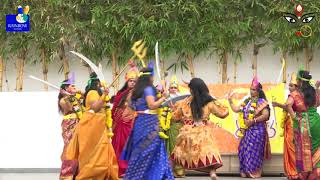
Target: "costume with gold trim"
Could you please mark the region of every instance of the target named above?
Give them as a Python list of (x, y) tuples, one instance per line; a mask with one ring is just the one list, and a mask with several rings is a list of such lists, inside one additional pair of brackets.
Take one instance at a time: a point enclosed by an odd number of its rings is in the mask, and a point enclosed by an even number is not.
[[(72, 106), (72, 111), (65, 114), (64, 113), (63, 119), (61, 124), (63, 141), (64, 141), (64, 147), (61, 156), (62, 163), (61, 168), (59, 180), (72, 180), (76, 175), (77, 170), (78, 166), (78, 162), (75, 160), (71, 160), (66, 157), (67, 146), (68, 146), (74, 134), (74, 130), (82, 116), (83, 111), (81, 101), (82, 103), (82, 97), (81, 93), (78, 92), (74, 95), (65, 95), (68, 97), (64, 100), (70, 102)], [(67, 81), (63, 82), (62, 85), (74, 85), (75, 83), (75, 76), (72, 72)]]
[[(129, 136), (133, 127), (134, 120), (135, 116), (135, 112), (129, 107), (132, 91), (133, 90), (128, 88), (126, 89), (122, 89), (118, 91), (114, 98), (112, 111), (113, 127), (113, 131), (114, 135), (112, 138), (112, 144), (114, 148), (118, 160), (119, 168), (119, 176), (123, 176), (126, 170), (128, 165), (127, 161), (119, 159)], [(139, 72), (135, 66), (131, 66), (130, 70), (126, 73), (125, 79), (128, 84), (129, 79), (130, 80), (137, 79), (139, 74)]]
[(209, 103), (203, 107), (203, 115), (201, 120), (195, 121), (193, 119), (190, 105), (193, 97), (189, 97), (185, 99), (180, 101), (175, 104), (175, 110), (172, 115), (173, 120), (182, 121), (184, 125), (181, 128), (177, 137), (175, 146), (172, 152), (171, 157), (175, 163), (182, 165), (185, 169), (198, 169), (207, 167), (216, 169), (222, 166), (222, 160), (219, 151), (218, 143), (214, 134), (216, 128), (219, 128), (213, 122), (209, 121), (209, 116), (211, 113), (216, 114), (224, 114), (228, 115), (228, 108), (223, 106), (215, 100)]

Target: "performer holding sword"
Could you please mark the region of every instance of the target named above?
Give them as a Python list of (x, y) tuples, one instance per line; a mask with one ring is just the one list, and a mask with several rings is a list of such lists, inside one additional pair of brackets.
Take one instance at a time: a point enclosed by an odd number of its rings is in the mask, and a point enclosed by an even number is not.
[(105, 80), (102, 71), (101, 66), (97, 67), (87, 58), (81, 54), (75, 52), (71, 52), (88, 63), (94, 72), (90, 74), (90, 78), (85, 89), (84, 99), (85, 111), (75, 131), (75, 134), (68, 147), (67, 154), (67, 158), (71, 160), (77, 160), (79, 164), (78, 174), (75, 179), (103, 179), (118, 180), (118, 168), (117, 159), (111, 143), (112, 131), (112, 125), (111, 110), (108, 102), (110, 98), (108, 97), (109, 90), (106, 86)]
[(79, 121), (82, 116), (83, 111), (81, 102), (82, 98), (81, 92), (77, 91), (75, 84), (75, 77), (73, 72), (66, 81), (65, 79), (61, 84), (60, 88), (46, 81), (40, 79), (33, 76), (29, 76), (30, 78), (41, 82), (55, 89), (60, 90), (58, 97), (58, 106), (59, 110), (63, 115), (63, 119), (61, 124), (62, 132), (62, 136), (64, 144), (63, 151), (61, 155), (61, 160), (62, 162), (59, 180), (70, 180), (74, 179), (77, 174), (78, 165), (78, 161), (73, 159), (69, 160), (66, 156), (67, 146), (69, 145), (70, 141), (73, 137), (75, 128)]
[(68, 160), (65, 155), (66, 153), (66, 149), (68, 145), (74, 134), (74, 130), (80, 119), (82, 115), (82, 111), (80, 99), (81, 96), (76, 96), (77, 92), (75, 85), (74, 74), (67, 80), (63, 81), (60, 87), (61, 89), (58, 97), (59, 111), (64, 115), (63, 120), (61, 124), (62, 130), (62, 134), (64, 145), (63, 152), (61, 156), (62, 164), (60, 174), (60, 179), (65, 180), (69, 179), (72, 180), (76, 175), (78, 166), (78, 162), (75, 160)]
[[(165, 100), (165, 96), (160, 98), (156, 96), (156, 89), (153, 84), (154, 78), (153, 79), (154, 72), (153, 63), (149, 63), (149, 65), (144, 67), (140, 72), (139, 77), (135, 86), (133, 89), (131, 100), (131, 106), (137, 113), (133, 128), (126, 145), (123, 151), (121, 159), (128, 161), (128, 167), (125, 173), (124, 179), (151, 179), (155, 180), (170, 179), (174, 179), (166, 150), (165, 149), (165, 143), (159, 134), (160, 132), (158, 114), (158, 109)], [(143, 58), (139, 59), (143, 62)]]
[[(69, 159), (77, 159), (79, 163), (79, 173), (75, 179), (118, 179), (118, 164), (115, 152), (111, 143), (111, 137), (113, 136), (112, 129), (112, 119), (110, 103), (110, 98), (108, 95), (110, 88), (127, 66), (125, 67), (109, 86), (107, 86), (102, 70), (101, 63), (98, 68), (93, 62), (81, 54), (73, 51), (70, 52), (72, 53), (80, 58), (88, 64), (94, 72), (90, 76), (84, 97), (84, 104), (86, 109), (80, 122), (76, 129), (74, 137), (70, 143), (67, 153)], [(145, 55), (146, 51), (143, 41), (137, 41), (132, 48), (135, 54), (131, 59), (132, 59), (136, 56), (140, 57)]]

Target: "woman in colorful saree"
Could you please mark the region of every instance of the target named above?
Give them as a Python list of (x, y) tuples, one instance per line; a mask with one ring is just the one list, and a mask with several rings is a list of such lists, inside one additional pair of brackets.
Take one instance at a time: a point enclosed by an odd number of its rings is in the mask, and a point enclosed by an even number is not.
[(266, 125), (266, 122), (269, 118), (270, 110), (267, 102), (266, 97), (262, 89), (262, 85), (258, 81), (256, 76), (252, 82), (250, 89), (250, 97), (245, 100), (242, 106), (236, 106), (232, 101), (232, 96), (229, 96), (229, 102), (231, 107), (233, 111), (239, 113), (243, 113), (243, 116), (246, 127), (243, 138), (241, 140), (239, 146), (239, 153), (238, 153), (240, 165), (240, 173), (241, 177), (257, 178), (261, 177), (263, 163), (264, 159), (269, 159), (271, 155), (270, 146)]
[(299, 177), (296, 168), (295, 151), (295, 147), (293, 141), (294, 137), (293, 132), (293, 119), (292, 119), (290, 114), (287, 110), (287, 104), (289, 104), (289, 98), (291, 94), (293, 95), (299, 91), (298, 86), (296, 73), (292, 73), (291, 78), (289, 85), (289, 89), (290, 93), (288, 97), (287, 101), (285, 104), (281, 104), (277, 102), (272, 102), (273, 107), (279, 107), (283, 109), (284, 113), (283, 120), (283, 124), (281, 125), (284, 129), (284, 148), (283, 152), (284, 156), (283, 159), (284, 163), (284, 167), (285, 173), (288, 179), (292, 180), (299, 179)]
[(126, 74), (125, 78), (126, 82), (124, 86), (117, 93), (114, 98), (113, 106), (112, 111), (112, 118), (114, 122), (113, 131), (114, 135), (112, 138), (112, 144), (116, 154), (118, 160), (119, 168), (119, 177), (123, 176), (128, 165), (126, 161), (120, 159), (121, 154), (129, 136), (132, 128), (133, 128), (134, 116), (134, 112), (129, 106), (129, 101), (131, 98), (132, 91), (138, 77), (139, 71), (133, 66)]
[(194, 78), (190, 81), (189, 85), (191, 96), (183, 100), (176, 102), (175, 105), (171, 105), (171, 109), (173, 110), (172, 119), (177, 121), (179, 120), (183, 122), (183, 126), (180, 130), (176, 139), (176, 143), (171, 155), (171, 157), (175, 163), (182, 166), (187, 169), (195, 169), (201, 171), (210, 172), (211, 179), (216, 179), (216, 169), (222, 166), (222, 162), (218, 147), (216, 138), (214, 135), (215, 128), (219, 128), (215, 124), (208, 120), (211, 113), (220, 118), (224, 118), (229, 115), (228, 109), (217, 102), (214, 98), (210, 96), (208, 88), (202, 79), (198, 78)]
[(128, 162), (128, 167), (125, 173), (124, 180), (140, 180), (144, 179), (153, 180), (161, 180), (165, 179), (167, 180), (174, 179), (167, 155), (164, 139), (159, 137), (159, 123), (157, 110), (164, 101), (166, 97), (156, 98), (156, 90), (153, 84), (153, 70), (149, 64), (148, 68), (143, 68), (140, 73), (140, 75), (132, 93), (131, 102), (132, 108), (137, 112), (137, 116), (135, 120), (134, 125), (129, 138), (122, 155), (122, 159), (127, 160)]
[[(297, 79), (300, 92), (291, 93), (288, 99), (287, 107), (294, 121), (293, 125), (294, 129), (294, 141), (295, 147), (296, 167), (300, 177), (300, 179), (304, 179), (315, 180), (320, 178), (320, 117), (317, 111), (317, 106), (319, 106), (319, 95), (318, 91), (312, 85), (312, 77), (308, 71), (304, 71), (300, 70)], [(319, 86), (319, 82), (316, 85), (317, 89)]]
[(71, 180), (75, 177), (77, 172), (78, 164), (76, 160), (68, 160), (66, 157), (66, 150), (69, 143), (73, 136), (75, 127), (78, 123), (80, 118), (76, 111), (76, 110), (81, 108), (81, 104), (78, 99), (74, 97), (77, 91), (74, 84), (74, 78), (70, 78), (64, 81), (63, 81), (60, 87), (61, 90), (58, 96), (58, 106), (59, 110), (63, 115), (63, 120), (61, 124), (62, 130), (62, 135), (64, 143), (64, 145), (63, 152), (61, 156), (62, 164), (60, 174), (60, 180)]
[(110, 137), (108, 135), (108, 130), (105, 123), (106, 121), (106, 116), (104, 108), (106, 104), (105, 103), (106, 96), (108, 96), (108, 92), (107, 88), (102, 89), (101, 84), (95, 73), (91, 73), (84, 97), (84, 102), (86, 110), (76, 128), (74, 136), (68, 147), (67, 155), (69, 159), (76, 159), (79, 163), (79, 172), (75, 180), (86, 180), (90, 179), (99, 180), (118, 180), (118, 166), (116, 156), (110, 141)]

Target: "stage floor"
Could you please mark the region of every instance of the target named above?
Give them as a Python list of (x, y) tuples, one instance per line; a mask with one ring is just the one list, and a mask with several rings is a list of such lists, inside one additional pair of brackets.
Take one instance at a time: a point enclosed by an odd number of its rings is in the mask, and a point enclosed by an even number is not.
[[(59, 179), (59, 174), (57, 173), (0, 173), (0, 180), (55, 180)], [(185, 178), (180, 178), (178, 179), (197, 180), (208, 180), (209, 178), (205, 176), (201, 175), (194, 176), (193, 174), (193, 176), (189, 176)], [(243, 180), (243, 178), (237, 177), (219, 176), (219, 180), (238, 180), (242, 179)], [(260, 179), (267, 180), (284, 180), (287, 178), (281, 177), (265, 177)]]

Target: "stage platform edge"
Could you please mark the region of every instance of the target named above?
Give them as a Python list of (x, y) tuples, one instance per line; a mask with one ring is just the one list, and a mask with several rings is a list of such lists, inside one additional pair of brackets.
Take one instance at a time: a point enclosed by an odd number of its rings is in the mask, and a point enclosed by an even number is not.
[[(283, 154), (272, 154), (272, 158), (271, 160), (267, 160), (264, 162), (263, 171), (263, 175), (274, 176), (281, 176), (284, 174), (283, 163)], [(237, 154), (221, 154), (223, 162), (223, 167), (219, 168), (217, 171), (218, 174), (233, 175), (238, 175), (239, 173), (239, 163)], [(58, 168), (0, 168), (0, 173), (57, 173), (61, 170)], [(204, 174), (203, 172), (191, 171), (187, 171), (187, 174), (194, 175), (200, 174), (198, 175)]]
[[(284, 174), (283, 161), (283, 155), (282, 153), (278, 153), (276, 154), (272, 154), (272, 156), (271, 160), (266, 160), (264, 161), (263, 170), (263, 174), (268, 175), (282, 175)], [(219, 168), (217, 171), (218, 173), (223, 174), (239, 174), (239, 162), (238, 155), (236, 154), (221, 154), (223, 163), (223, 167)]]

